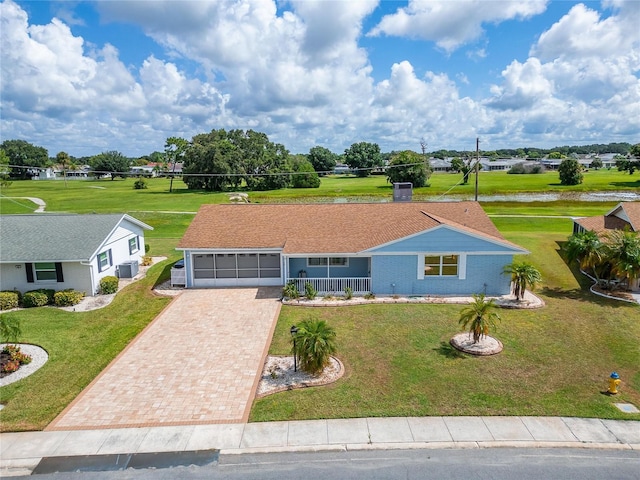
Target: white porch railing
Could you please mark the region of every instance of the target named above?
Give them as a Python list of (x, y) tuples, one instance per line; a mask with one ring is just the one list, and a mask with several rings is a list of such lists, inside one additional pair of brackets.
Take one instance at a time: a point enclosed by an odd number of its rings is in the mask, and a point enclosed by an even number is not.
[(354, 294), (365, 294), (371, 291), (371, 277), (325, 278), (287, 278), (287, 283), (294, 282), (299, 292), (304, 293), (305, 283), (309, 282), (319, 294), (342, 294), (348, 286)]

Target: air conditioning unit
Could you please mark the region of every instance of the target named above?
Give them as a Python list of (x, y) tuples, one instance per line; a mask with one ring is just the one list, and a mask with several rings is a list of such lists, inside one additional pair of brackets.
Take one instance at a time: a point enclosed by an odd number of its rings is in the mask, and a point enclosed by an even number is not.
[(139, 267), (139, 261), (131, 261), (129, 262), (125, 262), (119, 265), (117, 269), (119, 279), (120, 278), (133, 278), (138, 273)]
[(410, 182), (399, 182), (397, 183), (393, 183), (394, 190), (393, 191), (393, 198), (394, 202), (412, 202), (412, 192), (413, 184)]

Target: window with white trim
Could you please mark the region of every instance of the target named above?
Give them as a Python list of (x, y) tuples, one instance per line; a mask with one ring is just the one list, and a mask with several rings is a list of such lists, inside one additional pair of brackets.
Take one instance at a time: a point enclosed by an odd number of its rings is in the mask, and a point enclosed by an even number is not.
[(44, 263), (35, 263), (34, 266), (35, 273), (35, 277), (37, 281), (56, 281), (57, 279), (56, 267), (54, 262), (48, 262)]
[(133, 254), (139, 251), (139, 238), (140, 237), (136, 236), (134, 237), (129, 239), (129, 250), (130, 254)]
[(349, 266), (348, 257), (308, 257), (307, 260), (307, 266), (311, 267), (318, 266), (327, 266), (328, 263), (330, 267), (331, 266)]
[(424, 260), (424, 276), (457, 276), (459, 269), (459, 255), (425, 255)]
[(99, 272), (101, 272), (105, 270), (111, 266), (112, 264), (111, 250), (110, 249), (106, 251), (99, 254), (98, 255), (98, 268)]

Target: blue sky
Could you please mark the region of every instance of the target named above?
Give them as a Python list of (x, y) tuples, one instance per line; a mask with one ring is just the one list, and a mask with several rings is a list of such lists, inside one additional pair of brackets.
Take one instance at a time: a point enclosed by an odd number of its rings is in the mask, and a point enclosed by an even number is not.
[(51, 156), (62, 150), (79, 157), (114, 149), (132, 157), (162, 150), (168, 136), (187, 137), (217, 129), (257, 129), (295, 153), (305, 153), (318, 144), (338, 153), (359, 141), (377, 142), (383, 151), (410, 149), (418, 151), (423, 137), (430, 149), (474, 149), (476, 136), (484, 149), (509, 148), (640, 141), (640, 1), (606, 0), (601, 2), (481, 0), (348, 1), (344, 0), (125, 1), (65, 2), (6, 0), (0, 3), (1, 27), (0, 139), (20, 138), (48, 149)]

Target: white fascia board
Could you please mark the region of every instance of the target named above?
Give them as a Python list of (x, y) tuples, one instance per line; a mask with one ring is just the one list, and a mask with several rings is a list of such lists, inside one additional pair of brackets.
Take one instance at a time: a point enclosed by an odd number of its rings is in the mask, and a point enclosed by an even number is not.
[(282, 249), (274, 248), (229, 248), (225, 249), (221, 248), (198, 248), (182, 247), (180, 248), (176, 248), (176, 250), (183, 251), (187, 251), (195, 253), (282, 253)]
[(394, 252), (379, 252), (381, 253), (373, 252), (368, 255), (371, 256), (396, 256), (419, 255), (460, 255), (492, 256), (499, 255), (529, 254), (531, 252), (524, 250), (521, 252), (493, 251), (463, 251), (459, 250), (455, 251), (430, 251), (426, 250), (424, 251)]

